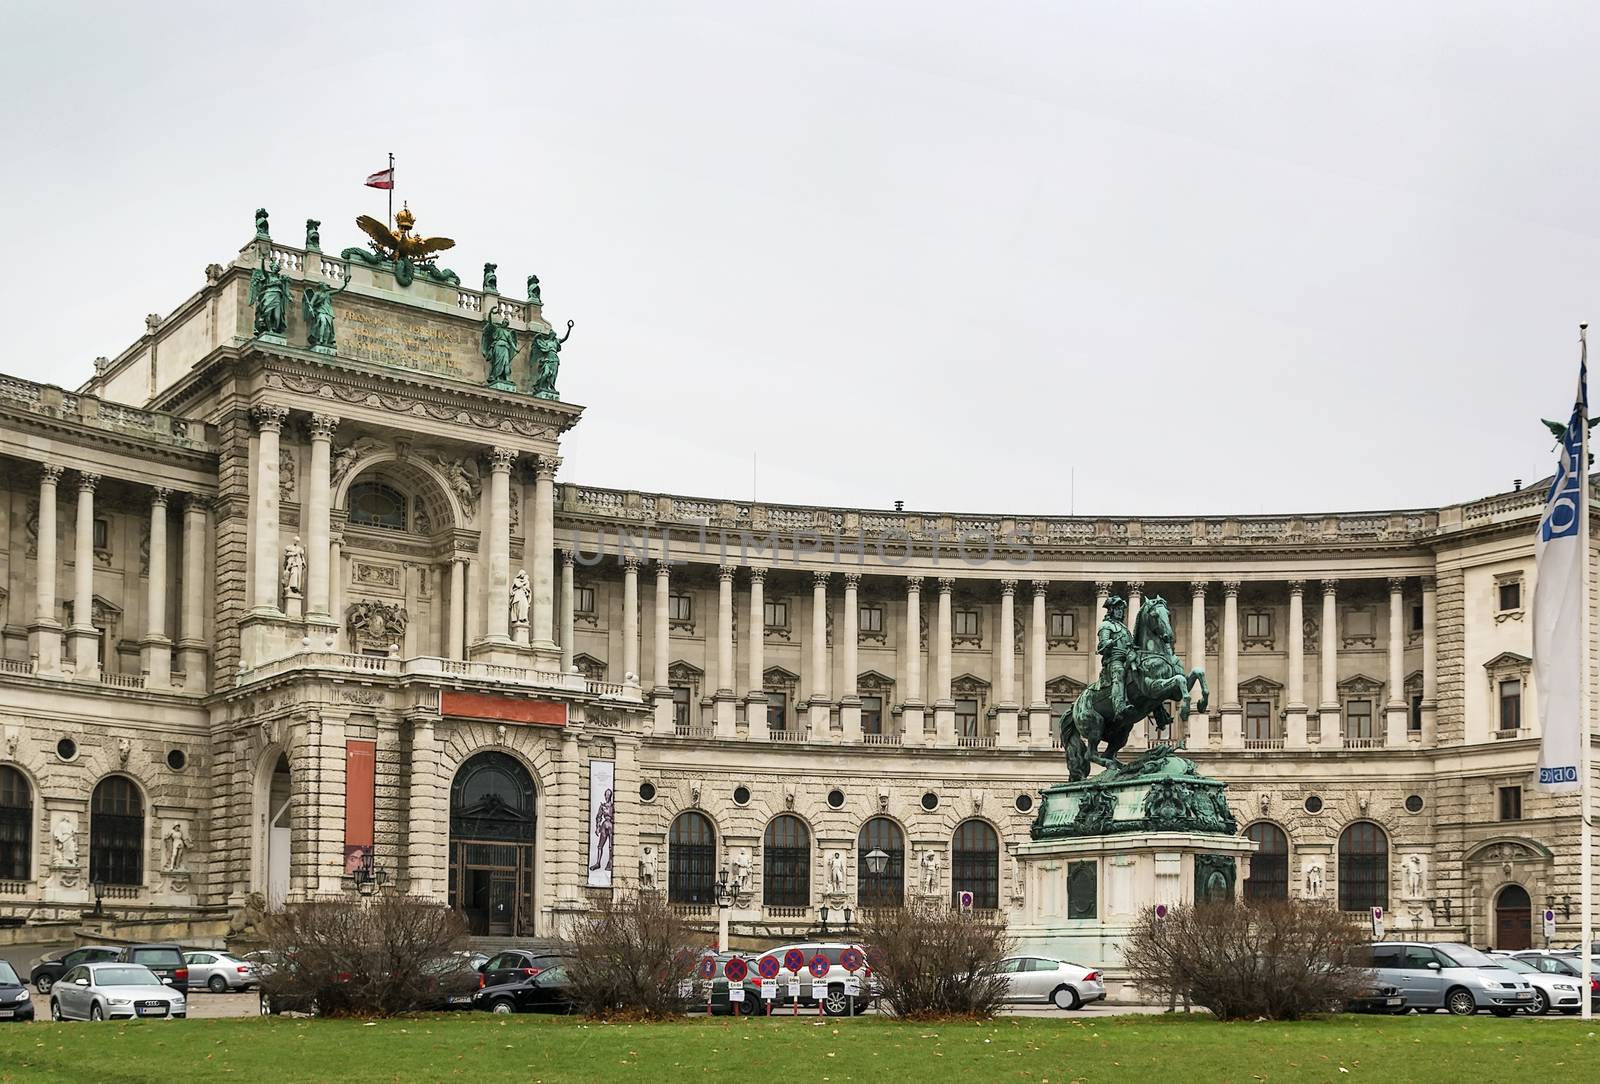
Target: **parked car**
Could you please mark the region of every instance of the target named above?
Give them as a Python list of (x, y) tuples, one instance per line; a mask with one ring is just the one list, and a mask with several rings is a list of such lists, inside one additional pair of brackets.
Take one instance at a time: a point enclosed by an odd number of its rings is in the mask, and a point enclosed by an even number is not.
[(51, 953), (32, 961), (30, 980), (39, 994), (48, 995), (54, 985), (66, 971), (81, 964), (113, 961), (117, 959), (120, 949), (109, 946), (86, 946), (67, 951)]
[(260, 980), (255, 964), (222, 951), (203, 950), (184, 953), (183, 958), (189, 969), (188, 982), (190, 986), (203, 985), (211, 992), (220, 994), (233, 990), (247, 990), (258, 986)]
[(561, 955), (544, 950), (524, 949), (508, 949), (496, 954), (479, 968), (482, 978), (482, 987), (502, 985), (537, 975), (544, 969), (560, 965), (564, 962)]
[(147, 1018), (183, 1018), (187, 1015), (185, 998), (182, 992), (174, 989), (147, 966), (123, 962), (81, 964), (71, 969), (55, 984), (50, 997), (51, 1020), (93, 1020)]
[(28, 989), (19, 975), (8, 961), (0, 959), (0, 1021), (31, 1021), (35, 1016)]
[(282, 964), (281, 954), (274, 950), (251, 950), (239, 958), (255, 967), (258, 980), (270, 976), (276, 968)]
[(565, 966), (558, 965), (542, 969), (537, 975), (525, 976), (514, 982), (485, 987), (472, 996), (473, 1008), (500, 1014), (527, 1012), (571, 1013), (575, 1007), (570, 994), (571, 982)]
[[(691, 1011), (708, 1011), (712, 1015), (757, 1015), (765, 1012), (766, 1008), (760, 996), (760, 977), (756, 971), (757, 962), (764, 953), (749, 953), (741, 951), (729, 951), (712, 954), (716, 962), (714, 978), (708, 982), (700, 978), (697, 970), (694, 981), (694, 1001), (690, 1007)], [(744, 992), (742, 1002), (734, 1003), (729, 995), (730, 984), (724, 973), (724, 965), (735, 956), (743, 959), (749, 969), (747, 976), (739, 985)], [(784, 989), (785, 979), (779, 979), (780, 999)], [(774, 999), (774, 1009), (780, 1001)]]
[(1511, 972), (1501, 961), (1465, 944), (1388, 941), (1369, 945), (1375, 982), (1398, 987), (1408, 1007), (1427, 1012), (1443, 1008), (1457, 1015), (1471, 1015), (1483, 1008), (1500, 1017), (1534, 1005), (1534, 990), (1525, 976)]
[(117, 960), (124, 963), (138, 964), (147, 967), (169, 986), (181, 993), (187, 993), (189, 977), (188, 967), (181, 947), (174, 943), (131, 944), (118, 953)]
[(1544, 1015), (1555, 1009), (1565, 1014), (1576, 1014), (1582, 1009), (1581, 978), (1550, 973), (1540, 968), (1530, 961), (1513, 957), (1507, 957), (1500, 961), (1508, 970), (1524, 976), (1534, 989), (1534, 1004), (1526, 1008), (1527, 1012)]
[[(1530, 964), (1546, 974), (1573, 980), (1582, 985), (1582, 958), (1541, 951), (1523, 951), (1515, 954), (1515, 958)], [(1600, 960), (1591, 961), (1589, 985), (1592, 1011), (1600, 1013)]]
[(1097, 970), (1050, 958), (1027, 956), (1014, 956), (1000, 960), (995, 972), (1005, 978), (1007, 985), (1004, 1000), (1011, 1002), (1050, 1003), (1063, 1010), (1075, 1010), (1086, 1004), (1105, 999), (1106, 992), (1101, 973)]
[(475, 995), (480, 990), (483, 979), (477, 965), (473, 963), (470, 953), (451, 952), (437, 959), (422, 964), (420, 970), (429, 981), (429, 989), (416, 1011), (447, 1011), (473, 1008)]
[(1400, 1014), (1407, 1011), (1406, 999), (1396, 986), (1380, 983), (1374, 983), (1364, 988), (1353, 997), (1343, 1003), (1341, 1007), (1344, 1012)]

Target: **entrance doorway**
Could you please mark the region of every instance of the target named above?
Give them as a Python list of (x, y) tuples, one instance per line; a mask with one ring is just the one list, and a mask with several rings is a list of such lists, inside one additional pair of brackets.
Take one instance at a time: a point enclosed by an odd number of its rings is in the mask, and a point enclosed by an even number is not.
[(1511, 884), (1502, 889), (1496, 899), (1494, 908), (1495, 918), (1495, 948), (1505, 951), (1532, 949), (1532, 915), (1531, 900), (1527, 891), (1521, 885)]
[(290, 884), (291, 832), (290, 828), (291, 776), (289, 760), (286, 755), (280, 754), (273, 771), (268, 788), (266, 842), (265, 894), (267, 910), (271, 912), (282, 911)]
[(533, 897), (536, 823), (534, 782), (528, 770), (511, 755), (488, 751), (469, 758), (457, 772), (451, 790), (450, 904), (462, 913), (473, 935), (526, 936), (534, 934)]

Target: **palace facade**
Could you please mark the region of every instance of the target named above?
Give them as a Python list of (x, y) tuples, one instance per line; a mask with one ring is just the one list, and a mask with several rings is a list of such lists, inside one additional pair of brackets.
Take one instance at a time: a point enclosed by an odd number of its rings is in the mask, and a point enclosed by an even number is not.
[[(373, 259), (273, 241), (261, 233), (75, 391), (0, 376), (0, 918), (32, 924), (72, 920), (98, 897), (112, 914), (237, 930), (249, 908), (394, 888), (452, 901), (478, 933), (548, 937), (597, 895), (640, 883), (711, 922), (715, 881), (731, 884), (733, 929), (748, 938), (783, 937), (846, 909), (970, 891), (979, 909), (1019, 909), (1031, 891), (1014, 864), (1043, 788), (1066, 777), (1053, 719), (1098, 674), (1094, 631), (1107, 595), (1168, 607), (1185, 663), (1206, 669), (1211, 697), (1167, 738), (1141, 728), (1131, 746), (1176, 739), (1206, 773), (1225, 779), (1238, 824), (1257, 844), (1246, 892), (1324, 898), (1353, 911), (1384, 905), (1392, 930), (1510, 948), (1540, 939), (1536, 911), (1556, 910), (1559, 943), (1577, 939), (1577, 800), (1543, 797), (1530, 785), (1540, 731), (1530, 657), (1537, 487), (1445, 507), (1350, 513), (1112, 518), (803, 507), (584, 487), (558, 454), (582, 407), (488, 384), (496, 326), (528, 340), (551, 329), (541, 306)], [(274, 268), (290, 285), (287, 327), (262, 332), (250, 282)], [(332, 293), (334, 342), (304, 326), (303, 293)], [(519, 355), (514, 386), (532, 385)]]

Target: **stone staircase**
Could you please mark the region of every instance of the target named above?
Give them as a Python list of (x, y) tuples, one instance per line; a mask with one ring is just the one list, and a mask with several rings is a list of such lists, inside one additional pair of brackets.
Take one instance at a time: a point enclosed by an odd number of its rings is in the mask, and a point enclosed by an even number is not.
[(526, 949), (537, 951), (559, 952), (562, 944), (552, 939), (531, 937), (491, 936), (475, 936), (468, 939), (471, 949), (491, 955), (506, 949)]

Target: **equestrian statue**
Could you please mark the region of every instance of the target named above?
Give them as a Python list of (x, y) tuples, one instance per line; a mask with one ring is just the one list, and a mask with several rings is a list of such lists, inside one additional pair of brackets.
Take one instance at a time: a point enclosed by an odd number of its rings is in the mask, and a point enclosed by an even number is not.
[[(1124, 747), (1135, 724), (1152, 716), (1159, 732), (1172, 725), (1168, 703), (1178, 703), (1178, 717), (1187, 721), (1190, 715), (1189, 692), (1197, 683), (1202, 691), (1196, 710), (1203, 712), (1208, 708), (1209, 690), (1203, 667), (1186, 671), (1173, 646), (1175, 640), (1167, 603), (1159, 596), (1151, 596), (1141, 605), (1131, 634), (1126, 625), (1126, 602), (1114, 595), (1104, 602), (1105, 615), (1097, 632), (1097, 651), (1103, 663), (1099, 679), (1081, 692), (1070, 708), (1062, 713), (1058, 724), (1072, 782), (1088, 779), (1091, 763), (1113, 770), (1122, 767), (1115, 754)], [(1096, 751), (1103, 741), (1104, 753)]]

